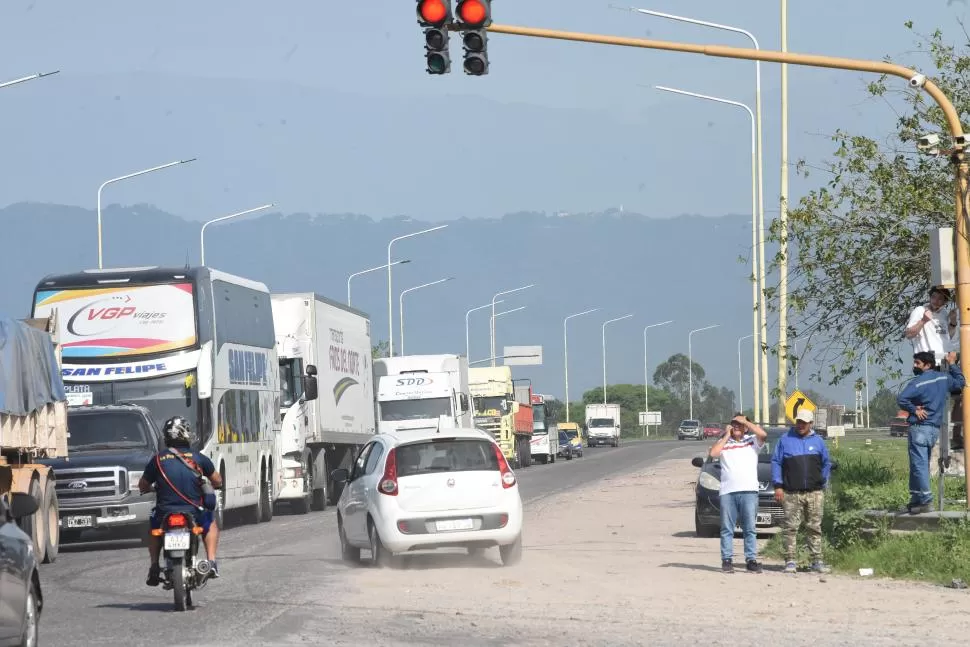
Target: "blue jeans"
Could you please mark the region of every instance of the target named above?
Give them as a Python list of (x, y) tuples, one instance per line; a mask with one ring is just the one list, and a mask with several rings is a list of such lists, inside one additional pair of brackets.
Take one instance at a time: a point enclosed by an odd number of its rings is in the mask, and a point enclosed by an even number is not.
[(743, 533), (745, 561), (749, 561), (757, 559), (756, 517), (758, 505), (758, 493), (754, 491), (734, 492), (720, 495), (721, 530), (720, 535), (720, 547), (722, 560), (728, 560), (733, 558), (733, 548), (734, 532), (736, 525), (740, 525)]
[(910, 425), (908, 440), (910, 505), (918, 506), (931, 504), (933, 499), (930, 480), (930, 457), (932, 449), (938, 441), (940, 429), (933, 426), (922, 424)]

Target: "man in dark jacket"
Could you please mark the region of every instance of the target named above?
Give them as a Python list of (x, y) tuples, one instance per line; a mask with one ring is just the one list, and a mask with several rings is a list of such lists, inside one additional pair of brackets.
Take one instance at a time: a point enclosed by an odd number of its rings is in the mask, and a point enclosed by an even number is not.
[(939, 437), (950, 394), (960, 393), (965, 384), (965, 379), (958, 365), (953, 362), (956, 353), (950, 353), (947, 359), (951, 361), (947, 374), (937, 370), (935, 354), (928, 352), (915, 352), (913, 370), (916, 377), (909, 382), (897, 398), (898, 406), (908, 413), (909, 431), (908, 437), (910, 502), (907, 507), (911, 514), (925, 513), (932, 509), (932, 494), (930, 480), (930, 454)]
[(785, 573), (797, 572), (796, 555), (797, 532), (804, 521), (808, 547), (812, 559), (811, 570), (820, 573), (828, 572), (829, 568), (822, 562), (822, 548), (821, 525), (823, 509), (823, 490), (828, 483), (831, 471), (831, 462), (825, 441), (813, 431), (814, 414), (811, 410), (800, 409), (796, 415), (796, 424), (783, 436), (779, 438), (772, 456), (772, 478), (775, 490), (775, 499), (783, 505), (785, 515), (784, 526), (784, 539), (786, 558)]

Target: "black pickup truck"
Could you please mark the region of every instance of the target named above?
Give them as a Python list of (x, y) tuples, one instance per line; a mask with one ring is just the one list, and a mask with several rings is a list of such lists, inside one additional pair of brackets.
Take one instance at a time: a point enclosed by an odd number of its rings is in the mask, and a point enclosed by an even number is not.
[(58, 500), (61, 537), (66, 541), (79, 540), (84, 530), (123, 530), (146, 535), (150, 513), (155, 503), (154, 493), (143, 495), (138, 492), (138, 484), (144, 467), (155, 453), (164, 447), (162, 437), (148, 409), (134, 404), (117, 405), (90, 405), (70, 408), (68, 415), (68, 457), (40, 461), (53, 467), (57, 476), (56, 491)]

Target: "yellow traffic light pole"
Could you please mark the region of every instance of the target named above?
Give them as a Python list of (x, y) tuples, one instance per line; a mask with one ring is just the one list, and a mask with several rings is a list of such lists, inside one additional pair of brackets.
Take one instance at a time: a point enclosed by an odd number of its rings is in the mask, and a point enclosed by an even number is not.
[[(960, 348), (969, 352), (961, 354), (960, 363), (965, 376), (970, 368), (970, 245), (966, 220), (968, 195), (968, 176), (970, 172), (965, 151), (966, 141), (956, 108), (938, 86), (921, 74), (903, 66), (886, 62), (720, 46), (703, 45), (516, 26), (493, 24), (487, 30), (493, 33), (628, 47), (689, 53), (724, 58), (751, 60), (866, 72), (903, 78), (913, 87), (922, 89), (937, 103), (943, 112), (953, 139), (950, 155), (955, 171), (955, 196), (957, 291), (957, 302), (960, 313)], [(962, 420), (965, 438), (970, 426), (970, 406), (964, 406)], [(964, 442), (964, 465), (970, 468), (970, 443)], [(964, 388), (964, 402), (970, 401), (970, 385)], [(970, 493), (970, 469), (966, 469), (965, 481)]]

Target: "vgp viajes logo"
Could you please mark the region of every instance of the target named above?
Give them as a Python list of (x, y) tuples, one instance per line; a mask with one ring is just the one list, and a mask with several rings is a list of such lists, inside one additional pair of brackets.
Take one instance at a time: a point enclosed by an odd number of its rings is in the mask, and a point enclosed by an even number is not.
[(153, 320), (165, 317), (165, 312), (140, 311), (130, 294), (120, 294), (100, 298), (89, 302), (78, 309), (68, 320), (67, 329), (73, 335), (79, 337), (86, 337), (102, 335), (128, 322), (140, 320)]

